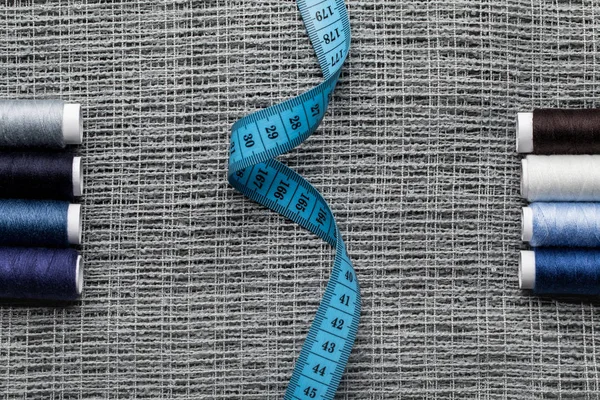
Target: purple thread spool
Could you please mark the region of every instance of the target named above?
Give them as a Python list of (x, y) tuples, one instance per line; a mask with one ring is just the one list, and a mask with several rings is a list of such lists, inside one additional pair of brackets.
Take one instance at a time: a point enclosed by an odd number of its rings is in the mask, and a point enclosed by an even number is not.
[(81, 257), (75, 249), (19, 248), (0, 248), (0, 297), (7, 298), (12, 298), (48, 300), (75, 300), (81, 295), (83, 284), (83, 265)]

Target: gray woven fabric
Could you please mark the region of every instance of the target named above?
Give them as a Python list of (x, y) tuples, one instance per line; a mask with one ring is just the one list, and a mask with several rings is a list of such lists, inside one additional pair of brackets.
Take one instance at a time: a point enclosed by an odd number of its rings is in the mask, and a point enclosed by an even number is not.
[[(267, 0), (140, 1), (18, 0), (0, 4), (0, 86), (2, 98), (61, 98), (82, 103), (85, 111), (85, 171), (84, 222), (85, 292), (82, 302), (68, 306), (3, 301), (0, 305), (0, 398), (5, 399), (280, 399), (328, 278), (332, 251), (307, 231), (238, 195), (226, 182), (228, 136), (231, 124), (242, 115), (306, 90), (319, 81), (319, 70), (293, 1)], [(519, 157), (514, 153), (514, 113), (537, 106), (591, 107), (600, 93), (600, 2), (563, 0), (349, 0), (354, 45), (328, 116), (317, 133), (296, 151), (282, 158), (319, 188), (335, 212), (362, 284), (363, 314), (357, 342), (338, 394), (339, 399), (600, 399), (598, 302), (533, 298), (518, 291), (517, 264), (520, 239)]]

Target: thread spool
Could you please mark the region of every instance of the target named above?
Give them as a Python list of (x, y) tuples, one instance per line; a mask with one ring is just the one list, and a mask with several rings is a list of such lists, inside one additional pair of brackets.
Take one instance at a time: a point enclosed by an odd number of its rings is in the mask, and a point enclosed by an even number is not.
[(83, 286), (83, 261), (78, 252), (72, 249), (17, 248), (0, 248), (0, 297), (7, 298), (61, 300), (74, 300), (81, 296)]
[(68, 104), (61, 100), (0, 100), (0, 146), (13, 148), (22, 147), (64, 148), (66, 144), (82, 144), (83, 124), (80, 104)]
[(571, 247), (600, 247), (600, 203), (545, 203), (539, 202), (523, 208), (522, 217), (522, 239), (535, 247), (550, 247), (554, 246)]
[(7, 200), (0, 200), (0, 246), (53, 247), (64, 247), (81, 244), (81, 205), (58, 201)]
[(81, 157), (76, 157), (72, 154), (58, 153), (0, 152), (0, 197), (7, 198), (17, 198), (26, 199), (30, 198), (64, 200), (70, 200), (83, 194), (83, 176), (81, 170)]
[(569, 110), (565, 109), (537, 109), (530, 113), (518, 113), (517, 120), (517, 151), (521, 153), (548, 154), (600, 154), (600, 109)]
[(522, 170), (521, 193), (523, 197), (531, 202), (540, 201), (600, 201), (600, 155), (562, 155), (546, 156), (530, 155), (522, 160)]
[(521, 251), (519, 267), (519, 283), (521, 289), (530, 290), (535, 294), (552, 295), (600, 295), (600, 250), (592, 249), (560, 249), (540, 248), (533, 251)]

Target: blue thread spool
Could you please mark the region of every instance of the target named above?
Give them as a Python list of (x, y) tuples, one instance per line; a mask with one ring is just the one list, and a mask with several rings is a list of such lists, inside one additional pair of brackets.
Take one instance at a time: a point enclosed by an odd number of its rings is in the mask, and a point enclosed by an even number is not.
[(16, 248), (0, 248), (0, 297), (7, 298), (60, 300), (75, 300), (81, 295), (83, 286), (83, 265), (81, 257), (74, 249)]
[(61, 100), (0, 100), (0, 146), (13, 148), (26, 147), (62, 148), (69, 144), (81, 144), (83, 128), (82, 123), (81, 108), (80, 104), (68, 104)]
[(539, 202), (523, 208), (522, 217), (522, 239), (535, 247), (559, 246), (564, 247), (600, 247), (600, 203), (547, 203)]
[(0, 246), (53, 247), (67, 247), (71, 244), (81, 244), (81, 205), (58, 201), (8, 200), (0, 200)]
[(0, 197), (24, 199), (33, 198), (41, 199), (70, 200), (82, 194), (83, 188), (83, 179), (81, 171), (81, 157), (76, 157), (72, 154), (64, 153), (9, 152), (0, 152)]
[(519, 266), (519, 281), (521, 289), (532, 290), (534, 294), (541, 295), (600, 295), (600, 250), (588, 249), (562, 249), (540, 248), (533, 251), (522, 251)]

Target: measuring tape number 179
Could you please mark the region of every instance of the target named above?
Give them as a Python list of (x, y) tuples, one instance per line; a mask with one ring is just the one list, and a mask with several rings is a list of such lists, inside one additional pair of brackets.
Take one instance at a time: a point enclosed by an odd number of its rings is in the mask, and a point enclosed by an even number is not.
[(325, 115), (328, 105), (350, 47), (350, 31), (349, 20), (344, 0), (296, 0), (324, 76), (324, 81), (316, 87), (299, 96), (242, 118), (232, 126), (228, 179), (232, 186), (249, 198), (292, 220), (320, 237), (336, 249), (333, 269), (326, 290), (296, 364), (284, 398), (288, 400), (332, 399), (338, 387), (356, 337), (360, 315), (360, 294), (358, 281), (344, 243), (329, 206), (315, 188), (295, 172), (274, 158), (303, 143), (316, 130)]

